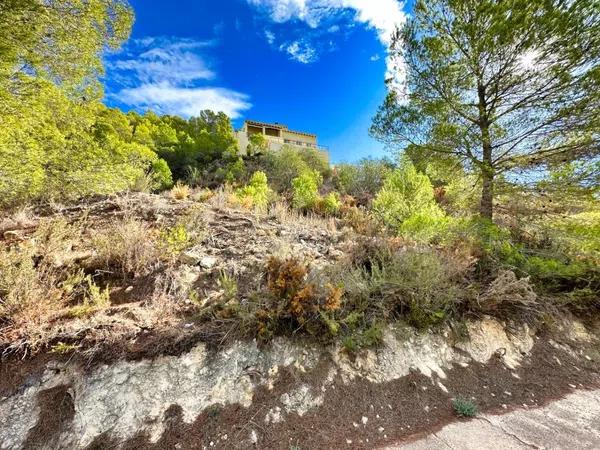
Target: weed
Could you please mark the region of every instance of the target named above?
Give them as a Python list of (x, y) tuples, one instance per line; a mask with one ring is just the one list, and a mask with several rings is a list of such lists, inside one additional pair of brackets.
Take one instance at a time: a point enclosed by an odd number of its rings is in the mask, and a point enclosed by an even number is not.
[(459, 417), (474, 417), (478, 414), (478, 410), (476, 405), (472, 401), (464, 399), (459, 397), (453, 400), (452, 405), (455, 412)]
[(225, 303), (236, 299), (238, 292), (238, 284), (236, 279), (224, 271), (220, 271), (218, 283), (223, 292)]
[(190, 194), (190, 188), (186, 185), (179, 182), (171, 189), (170, 194), (171, 198), (175, 199), (176, 200), (187, 200)]
[(179, 254), (190, 246), (190, 237), (185, 226), (180, 223), (172, 227), (162, 230), (159, 238), (162, 245), (172, 254)]
[(92, 314), (98, 310), (104, 309), (110, 306), (110, 287), (108, 286), (103, 289), (96, 284), (89, 274), (85, 279), (87, 286), (84, 296), (84, 299), (82, 304), (74, 306), (69, 309), (69, 315), (72, 317), (84, 317)]
[(55, 353), (61, 355), (65, 355), (71, 353), (75, 351), (79, 348), (79, 346), (74, 344), (69, 344), (61, 342), (56, 343), (58, 344), (53, 345), (50, 351), (51, 353)]

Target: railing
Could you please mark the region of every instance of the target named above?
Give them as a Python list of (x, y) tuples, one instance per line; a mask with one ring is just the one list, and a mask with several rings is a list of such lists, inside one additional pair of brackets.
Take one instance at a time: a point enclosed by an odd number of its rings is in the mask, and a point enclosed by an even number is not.
[(268, 142), (276, 143), (284, 145), (286, 144), (299, 147), (303, 147), (312, 148), (323, 151), (328, 152), (329, 148), (326, 146), (300, 141), (264, 134), (263, 136), (267, 139)]

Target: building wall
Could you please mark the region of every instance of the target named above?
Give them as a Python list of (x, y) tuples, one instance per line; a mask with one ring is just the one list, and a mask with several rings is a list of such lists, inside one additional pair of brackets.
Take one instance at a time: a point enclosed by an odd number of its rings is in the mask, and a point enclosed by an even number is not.
[[(309, 147), (322, 149), (318, 147), (316, 136), (311, 136), (298, 133), (289, 130), (266, 126), (262, 127), (245, 123), (243, 128), (235, 133), (239, 144), (240, 153), (245, 154), (249, 141), (249, 136), (253, 134), (263, 134), (268, 141), (270, 150), (275, 151), (281, 149), (284, 145), (288, 145), (300, 148), (305, 148)], [(322, 153), (327, 154), (327, 152)]]

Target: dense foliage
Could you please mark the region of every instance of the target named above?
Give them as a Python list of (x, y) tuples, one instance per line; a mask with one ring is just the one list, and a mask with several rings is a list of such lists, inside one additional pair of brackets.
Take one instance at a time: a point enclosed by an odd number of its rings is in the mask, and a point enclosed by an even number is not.
[[(597, 0), (577, 0), (569, 2), (558, 0), (484, 0), (421, 0), (416, 3), (413, 16), (403, 30), (393, 38), (391, 58), (404, 60), (408, 69), (407, 93), (392, 89), (374, 120), (372, 134), (391, 145), (429, 155), (433, 153), (456, 156), (462, 164), (481, 179), (480, 215), (492, 219), (496, 183), (503, 174), (521, 175), (523, 182), (532, 176), (532, 170), (559, 168), (567, 161), (582, 161), (589, 167), (591, 161), (597, 161), (600, 147), (598, 132), (600, 120), (600, 6)], [(578, 184), (589, 186), (584, 176)]]

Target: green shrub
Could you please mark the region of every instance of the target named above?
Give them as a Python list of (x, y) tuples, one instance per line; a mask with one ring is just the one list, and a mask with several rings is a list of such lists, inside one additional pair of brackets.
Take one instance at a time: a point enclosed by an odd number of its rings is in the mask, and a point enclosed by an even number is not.
[[(356, 314), (354, 320), (368, 325), (377, 320), (388, 320), (392, 317), (402, 318), (419, 328), (425, 328), (438, 324), (459, 310), (467, 295), (464, 291), (450, 260), (446, 260), (432, 250), (396, 250), (386, 241), (360, 244), (355, 250), (354, 260), (349, 267), (342, 265), (332, 269), (331, 277), (333, 282), (343, 285), (345, 290), (345, 305), (348, 311)], [(359, 314), (364, 314), (359, 321)]]
[(259, 133), (256, 133), (249, 136), (249, 142), (247, 146), (246, 151), (247, 156), (253, 156), (257, 154), (261, 154), (267, 151), (269, 147), (269, 143), (267, 139), (264, 135)]
[(252, 176), (248, 184), (236, 192), (237, 196), (244, 202), (248, 202), (249, 206), (253, 206), (262, 209), (266, 209), (273, 195), (273, 193), (269, 187), (267, 177), (265, 173), (261, 171), (256, 171)]
[(458, 399), (453, 400), (452, 405), (455, 412), (459, 417), (474, 417), (477, 415), (478, 411), (477, 407), (472, 401), (460, 398), (456, 398)]
[(308, 170), (292, 180), (292, 184), (293, 198), (292, 203), (295, 208), (307, 210), (311, 209), (316, 205), (319, 198), (319, 194), (318, 190), (320, 185), (322, 182), (322, 176), (316, 171)]
[(155, 190), (160, 190), (169, 189), (173, 185), (173, 181), (171, 172), (169, 167), (166, 161), (162, 159), (158, 159), (152, 163), (151, 172), (151, 176), (153, 183), (152, 188)]
[(335, 216), (339, 214), (342, 204), (337, 193), (332, 192), (321, 198), (318, 202), (318, 210), (322, 213), (326, 215)]
[(164, 247), (170, 252), (174, 254), (178, 254), (180, 253), (190, 246), (190, 237), (185, 226), (181, 223), (161, 231), (160, 236), (160, 240)]
[(433, 188), (427, 176), (418, 172), (409, 160), (404, 159), (400, 167), (389, 176), (373, 202), (373, 209), (382, 219), (388, 225), (401, 234), (417, 238), (421, 235), (426, 236), (436, 235), (436, 229), (443, 228), (444, 214), (435, 201)]
[(259, 162), (261, 167), (266, 173), (274, 189), (279, 192), (289, 192), (293, 180), (308, 171), (315, 171), (319, 174), (321, 178), (328, 178), (330, 171), (329, 165), (326, 154), (315, 149), (300, 149), (285, 145), (277, 151), (267, 151), (262, 157)]
[(385, 160), (364, 159), (355, 164), (343, 164), (337, 165), (334, 172), (333, 181), (337, 189), (343, 194), (350, 195), (357, 198), (362, 198), (366, 197), (371, 198), (382, 188), (385, 181), (392, 171), (392, 164)]

